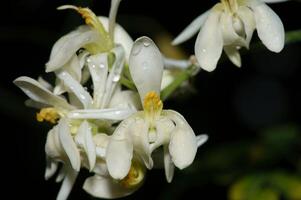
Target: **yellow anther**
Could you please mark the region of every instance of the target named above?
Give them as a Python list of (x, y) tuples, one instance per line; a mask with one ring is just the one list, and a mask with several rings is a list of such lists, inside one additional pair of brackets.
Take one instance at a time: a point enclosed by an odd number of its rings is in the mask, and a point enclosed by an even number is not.
[(123, 186), (127, 188), (131, 188), (139, 186), (142, 182), (144, 178), (145, 173), (145, 169), (139, 162), (135, 161), (133, 161), (131, 167), (127, 176), (119, 182), (123, 185)]
[(149, 115), (160, 115), (163, 107), (163, 105), (162, 101), (161, 101), (159, 96), (156, 92), (152, 91), (150, 92), (148, 92), (145, 96), (143, 105), (144, 109), (145, 112)]
[(113, 44), (112, 40), (109, 35), (109, 34), (105, 29), (103, 25), (98, 18), (93, 12), (93, 11), (88, 8), (77, 7), (72, 5), (64, 5), (57, 8), (58, 10), (71, 9), (76, 10), (82, 17), (85, 21), (85, 23), (98, 31), (101, 37), (98, 39), (100, 39), (101, 47), (99, 45), (96, 47), (87, 46), (89, 47), (87, 48), (92, 48), (94, 53), (96, 53), (95, 49), (99, 48), (101, 53), (102, 52), (103, 52), (111, 50), (113, 48)]
[(56, 109), (51, 107), (47, 108), (45, 108), (41, 109), (39, 113), (36, 114), (36, 117), (37, 121), (41, 122), (46, 121), (50, 122), (51, 123), (55, 124), (60, 117)]

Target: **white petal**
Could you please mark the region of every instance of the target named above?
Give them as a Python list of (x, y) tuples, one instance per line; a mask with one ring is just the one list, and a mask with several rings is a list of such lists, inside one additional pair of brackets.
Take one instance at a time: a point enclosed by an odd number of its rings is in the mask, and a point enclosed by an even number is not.
[(164, 118), (160, 118), (162, 119), (157, 120), (155, 125), (157, 133), (157, 136), (155, 142), (151, 143), (151, 151), (153, 151), (159, 147), (163, 145), (165, 145), (169, 143), (171, 134), (173, 130), (175, 127), (174, 123), (169, 119)]
[(59, 192), (57, 198), (57, 200), (66, 200), (68, 197), (70, 193), (75, 182), (76, 178), (78, 174), (79, 173), (71, 169), (68, 169), (67, 172), (66, 177), (65, 177)]
[(74, 55), (73, 55), (69, 61), (63, 68), (63, 70), (67, 71), (76, 81), (80, 82), (81, 80), (81, 68), (79, 60), (76, 54)]
[(222, 33), (219, 25), (220, 15), (221, 13), (217, 11), (213, 10), (212, 10), (198, 35), (195, 45), (195, 54), (198, 61), (198, 62), (203, 69), (210, 72), (214, 70), (220, 57), (222, 52), (223, 42)]
[(141, 110), (142, 106), (140, 101), (138, 93), (130, 90), (124, 90), (120, 91), (115, 91), (115, 92), (112, 97), (112, 98), (108, 107), (111, 108), (134, 108), (137, 110)]
[(92, 78), (93, 84), (93, 93), (94, 91), (93, 98), (94, 99), (93, 106), (95, 108), (100, 108), (101, 102), (105, 91), (107, 78), (108, 74), (108, 69), (107, 54), (95, 54), (97, 55), (93, 55), (88, 58), (88, 65), (90, 73)]
[(149, 124), (147, 123), (142, 119), (136, 119), (135, 121), (130, 128), (130, 132), (132, 137), (134, 148), (135, 153), (142, 159), (145, 165), (148, 169), (151, 169), (153, 166), (153, 161), (151, 157), (151, 154), (149, 142)]
[(270, 50), (274, 52), (279, 52), (283, 49), (284, 45), (284, 41), (285, 37), (283, 24), (282, 24), (281, 20), (275, 12), (265, 4), (263, 3), (256, 6), (252, 6), (254, 13), (258, 35), (261, 40), (266, 47)]
[(58, 166), (58, 163), (50, 158), (46, 155), (46, 168), (45, 173), (44, 177), (45, 175), (45, 180), (47, 180), (53, 176), (57, 170)]
[(75, 110), (68, 113), (68, 117), (74, 119), (90, 119), (109, 120), (117, 120), (117, 121), (125, 119), (131, 115), (135, 112), (135, 109), (129, 108), (123, 109), (117, 108), (114, 108), (110, 109), (93, 109), (79, 110)]
[[(234, 20), (237, 21), (238, 26), (237, 28), (239, 32), (245, 32), (242, 29), (244, 28), (242, 24), (239, 22), (241, 22), (239, 18), (235, 18), (230, 14), (226, 12), (223, 12), (220, 18), (220, 23), (222, 31), (223, 37), (223, 45), (229, 45), (246, 46), (246, 43), (244, 39), (237, 34), (234, 27)], [(243, 34), (245, 33), (241, 33)]]
[(210, 11), (209, 9), (208, 11), (207, 11), (203, 13), (195, 19), (179, 34), (172, 42), (173, 45), (177, 45), (182, 43), (189, 39), (199, 31), (201, 27), (204, 23), (207, 18)]
[(106, 161), (110, 175), (115, 179), (119, 180), (124, 178), (128, 173), (130, 169), (131, 165), (131, 161), (133, 156), (133, 145), (128, 136), (128, 126), (126, 122), (127, 121), (123, 121), (116, 129), (111, 138), (111, 139), (108, 144), (106, 154)]
[[(124, 47), (126, 60), (128, 62), (130, 54), (130, 52), (132, 48), (134, 42), (133, 41), (133, 40), (123, 28), (118, 24), (116, 24), (115, 29), (114, 40), (115, 44), (120, 44)], [(106, 30), (108, 30), (108, 27), (109, 21), (107, 17), (98, 17)]]
[(197, 146), (199, 147), (205, 143), (208, 139), (208, 136), (205, 134), (201, 135), (197, 135), (196, 138), (197, 142)]
[(27, 99), (25, 102), (25, 104), (26, 106), (38, 109), (41, 109), (46, 107), (49, 106), (49, 105), (35, 101), (31, 99)]
[(84, 183), (83, 189), (88, 193), (94, 197), (98, 198), (113, 199), (123, 197), (129, 195), (134, 192), (137, 188), (133, 188), (129, 189), (122, 187), (119, 183), (108, 177), (103, 177), (95, 175), (95, 176), (87, 178)]
[(96, 160), (96, 148), (92, 137), (91, 128), (88, 122), (85, 120), (80, 126), (79, 128), (76, 136), (75, 139), (84, 150), (88, 158), (90, 171), (94, 168)]
[(59, 171), (59, 172), (55, 180), (58, 184), (59, 182), (63, 181), (67, 174), (67, 170), (70, 170), (70, 167), (67, 165), (63, 165)]
[(93, 140), (96, 146), (96, 153), (97, 157), (99, 157), (103, 159), (105, 159), (106, 151), (107, 146), (109, 141), (110, 136), (106, 135), (108, 134), (102, 133), (97, 133), (97, 134), (93, 136)]
[(45, 152), (47, 156), (48, 157), (55, 160), (63, 160), (65, 156), (65, 153), (61, 144), (58, 133), (58, 126), (55, 126), (48, 132), (45, 147)]
[(28, 77), (20, 77), (13, 81), (25, 94), (33, 100), (37, 102), (53, 106), (70, 110), (74, 107), (70, 105), (66, 102), (66, 100), (60, 97), (53, 94), (41, 85), (40, 83), (33, 79)]
[(114, 31), (116, 22), (116, 18), (119, 5), (121, 1), (122, 0), (111, 0), (111, 5), (109, 15), (109, 33), (112, 38), (114, 38)]
[(237, 14), (240, 18), (242, 21), (244, 26), (244, 30), (246, 35), (246, 47), (249, 48), (249, 44), (252, 38), (253, 33), (256, 27), (255, 19), (254, 18), (253, 11), (251, 11), (249, 7), (243, 6), (242, 6), (238, 9)]
[(224, 46), (224, 50), (226, 54), (229, 58), (232, 63), (238, 67), (241, 67), (241, 59), (239, 51), (237, 50), (235, 46)]
[(287, 1), (289, 0), (262, 0), (263, 2), (268, 3), (278, 3)]
[(69, 91), (74, 93), (82, 104), (83, 108), (91, 108), (92, 104), (92, 99), (89, 93), (83, 88), (81, 84), (72, 77), (69, 73), (65, 71), (60, 71), (62, 72), (58, 72), (57, 75)]
[(98, 37), (99, 37), (97, 32), (96, 31), (85, 28), (86, 29), (79, 29), (72, 32), (64, 36), (57, 41), (54, 45), (51, 52), (50, 59), (46, 65), (46, 72), (49, 72), (57, 70), (62, 67), (65, 63), (67, 63), (72, 56), (75, 55), (76, 51), (87, 44), (97, 41)]
[(155, 44), (150, 38), (146, 37), (141, 37), (136, 40), (131, 51), (129, 63), (130, 72), (133, 80), (137, 88), (141, 98), (142, 102), (147, 92), (153, 91), (160, 95), (160, 89), (161, 85), (163, 70), (163, 58), (158, 48)]
[(93, 170), (93, 174), (94, 173), (97, 175), (108, 177), (110, 177), (107, 166), (105, 160), (101, 159), (97, 159), (96, 165), (95, 166)]
[(171, 136), (169, 147), (169, 152), (174, 163), (179, 169), (182, 169), (190, 165), (193, 161), (195, 157), (197, 150), (197, 142), (196, 137), (192, 129), (186, 121), (183, 116), (178, 113), (174, 111), (169, 110), (168, 112), (167, 110), (168, 116), (168, 117), (172, 119), (175, 123), (176, 127), (172, 133)]
[(39, 78), (38, 76), (38, 82), (46, 89), (50, 91), (54, 90), (53, 89), (53, 88), (51, 84), (45, 80), (40, 76)]
[(101, 108), (106, 108), (108, 105), (111, 99), (113, 93), (116, 88), (117, 84), (119, 81), (120, 80), (122, 71), (124, 66), (124, 62), (125, 56), (123, 47), (119, 45), (118, 45), (111, 51), (113, 51), (115, 56), (115, 60), (112, 67), (108, 77), (107, 80), (106, 85), (105, 92), (102, 103)]
[(72, 166), (74, 170), (79, 171), (80, 169), (80, 164), (81, 160), (80, 159), (80, 155), (78, 150), (74, 142), (69, 129), (68, 122), (67, 123), (66, 119), (63, 118), (59, 121), (58, 128), (59, 136), (61, 144), (69, 159)]
[(164, 166), (166, 179), (169, 184), (172, 181), (174, 173), (174, 165), (172, 161), (171, 157), (169, 153), (168, 146), (166, 145), (164, 145)]

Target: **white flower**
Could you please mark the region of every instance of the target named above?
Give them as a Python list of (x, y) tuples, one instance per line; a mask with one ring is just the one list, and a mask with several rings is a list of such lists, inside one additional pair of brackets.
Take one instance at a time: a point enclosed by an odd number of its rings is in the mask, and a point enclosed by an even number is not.
[[(98, 17), (88, 8), (82, 8), (70, 5), (61, 6), (57, 9), (73, 9), (80, 13), (85, 20), (87, 25), (81, 26), (76, 30), (71, 32), (64, 36), (59, 39), (54, 45), (51, 52), (50, 58), (46, 66), (46, 72), (51, 72), (59, 69), (65, 65), (76, 53), (80, 49), (82, 48), (90, 54), (108, 53), (114, 48), (116, 44), (120, 44), (124, 48), (127, 60), (133, 41), (127, 33), (121, 26), (117, 24), (115, 26), (115, 17), (118, 7), (119, 3), (116, 4), (116, 0), (112, 0), (112, 5), (116, 7), (111, 7), (112, 12), (112, 16), (109, 20), (107, 17)], [(108, 30), (112, 30), (115, 34), (110, 35)], [(82, 60), (79, 62), (84, 62), (85, 56), (82, 56)]]
[[(91, 75), (94, 89), (92, 97), (89, 93), (70, 73), (65, 67), (56, 71), (56, 75), (63, 85), (69, 98), (69, 103), (63, 95), (54, 94), (54, 88), (47, 82), (41, 78), (37, 81), (28, 77), (19, 77), (13, 82), (23, 90), (25, 94), (32, 99), (27, 104), (41, 109), (37, 116), (37, 121), (48, 121), (54, 124), (58, 123), (48, 134), (45, 150), (48, 163), (46, 169), (45, 178), (48, 179), (54, 174), (58, 167), (58, 162), (63, 162), (64, 164), (56, 180), (63, 180), (57, 199), (62, 200), (66, 199), (71, 190), (79, 170), (82, 166), (93, 172), (97, 162), (95, 158), (104, 159), (104, 154), (103, 147), (99, 147), (99, 138), (98, 127), (105, 129), (112, 129), (112, 124), (126, 118), (138, 109), (140, 102), (137, 103), (136, 93), (127, 90), (122, 91), (119, 85), (119, 81), (124, 64), (124, 52), (122, 46), (116, 46), (113, 50), (115, 57), (115, 61), (109, 72), (108, 62), (108, 54), (104, 53), (97, 54), (89, 57), (88, 62), (88, 68)], [(106, 142), (106, 138), (102, 137), (102, 142)], [(96, 130), (92, 131), (92, 126), (96, 127)], [(128, 194), (131, 190), (127, 191), (124, 195)], [(86, 186), (87, 190), (91, 187)], [(113, 132), (109, 130), (107, 133)], [(113, 193), (110, 195), (118, 195)], [(103, 195), (109, 195), (109, 193)]]
[(279, 52), (283, 49), (284, 43), (284, 30), (283, 25), (280, 19), (264, 2), (270, 3), (273, 2), (280, 2), (285, 0), (267, 0), (263, 1), (259, 0), (221, 0), (221, 3), (216, 4), (213, 8), (198, 17), (173, 41), (173, 44), (180, 44), (193, 36), (201, 28), (196, 40), (195, 47), (195, 55), (202, 69), (210, 72), (214, 70), (221, 55), (223, 49), (229, 58), (236, 66), (241, 67), (241, 59), (238, 50), (242, 47), (248, 48), (253, 33), (256, 28), (259, 37), (265, 46), (270, 50), (274, 52)]
[(153, 161), (151, 157), (152, 152), (162, 145), (164, 149), (164, 160), (166, 176), (169, 183), (173, 178), (174, 165), (179, 168), (182, 169), (190, 165), (194, 159), (198, 146), (207, 141), (207, 136), (203, 135), (196, 137), (192, 129), (183, 117), (178, 113), (172, 110), (162, 110), (163, 106), (162, 102), (159, 97), (163, 70), (163, 59), (161, 53), (152, 40), (146, 37), (142, 37), (134, 42), (129, 61), (131, 75), (140, 95), (144, 110), (134, 114), (120, 123), (111, 137), (106, 152), (106, 161), (110, 175), (116, 179), (123, 179), (129, 172), (133, 157), (136, 157), (142, 160), (148, 169), (153, 168)]

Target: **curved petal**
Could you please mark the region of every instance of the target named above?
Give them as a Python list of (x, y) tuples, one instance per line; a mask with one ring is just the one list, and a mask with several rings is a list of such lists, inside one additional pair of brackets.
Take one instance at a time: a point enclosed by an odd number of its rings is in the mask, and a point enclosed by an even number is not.
[(210, 10), (207, 11), (203, 13), (191, 22), (172, 42), (172, 45), (177, 45), (182, 43), (189, 39), (198, 32), (206, 20), (209, 14)]
[(105, 92), (101, 106), (101, 108), (106, 108), (108, 105), (111, 99), (113, 93), (121, 77), (121, 75), (124, 65), (124, 60), (125, 56), (123, 47), (121, 45), (117, 45), (112, 51), (113, 51), (115, 56), (115, 60), (112, 67), (108, 77), (107, 80), (106, 85)]
[(135, 123), (132, 124), (130, 128), (131, 137), (133, 141), (134, 149), (135, 153), (142, 159), (145, 165), (148, 169), (151, 169), (153, 166), (153, 161), (151, 157), (151, 154), (149, 142), (149, 124), (147, 123), (142, 119), (137, 119), (136, 118)]
[(198, 62), (203, 69), (209, 72), (213, 71), (216, 67), (218, 61), (221, 55), (223, 47), (223, 43), (222, 32), (219, 24), (221, 12), (212, 9), (207, 19), (197, 37), (195, 45), (195, 54), (198, 61)]
[(97, 32), (88, 28), (80, 28), (64, 36), (57, 41), (54, 45), (51, 52), (50, 59), (46, 65), (46, 72), (51, 72), (57, 70), (70, 60), (73, 55), (75, 55), (76, 51), (87, 44), (97, 41), (98, 37), (99, 37)]
[(271, 51), (275, 52), (279, 52), (283, 49), (284, 45), (285, 36), (283, 24), (282, 24), (281, 20), (275, 12), (265, 4), (264, 3), (254, 6), (252, 6), (254, 13), (258, 35), (261, 40), (266, 47)]
[(87, 178), (84, 183), (83, 188), (85, 191), (94, 197), (98, 198), (113, 199), (123, 197), (129, 195), (134, 192), (137, 188), (133, 188), (129, 189), (124, 187), (120, 184), (112, 179), (108, 177), (103, 177), (95, 175), (95, 176)]
[(241, 59), (240, 54), (236, 47), (234, 46), (224, 46), (224, 50), (226, 54), (232, 63), (238, 67), (241, 67)]
[(46, 89), (50, 91), (54, 90), (53, 89), (52, 85), (41, 77), (40, 75), (38, 78), (38, 82)]
[(108, 73), (108, 64), (107, 60), (108, 60), (106, 52), (102, 54), (98, 54), (90, 56), (87, 60), (90, 73), (92, 78), (93, 84), (93, 107), (96, 108), (100, 108), (101, 102), (102, 101), (105, 90)]
[(253, 33), (256, 27), (256, 25), (253, 12), (252, 13), (251, 9), (245, 6), (241, 6), (237, 11), (237, 15), (239, 16), (243, 23), (244, 29), (246, 36), (246, 48), (249, 48), (249, 44), (252, 38)]
[(169, 153), (168, 146), (166, 145), (164, 145), (164, 166), (166, 179), (169, 184), (172, 181), (174, 173), (174, 165), (172, 161), (171, 157)]
[(67, 172), (61, 187), (57, 197), (57, 200), (66, 200), (68, 197), (71, 191), (77, 177), (78, 173), (79, 172), (73, 171), (75, 170), (69, 168), (66, 172)]
[(92, 104), (92, 99), (89, 93), (85, 90), (81, 84), (72, 77), (69, 73), (65, 71), (62, 71), (57, 73), (58, 78), (62, 81), (65, 86), (71, 92), (75, 94), (78, 99), (82, 104), (83, 108), (91, 108)]
[(111, 138), (108, 144), (106, 152), (106, 161), (110, 175), (115, 179), (121, 180), (122, 179), (127, 176), (131, 166), (131, 162), (133, 155), (133, 145), (129, 137), (128, 136), (128, 131), (129, 125), (127, 121), (123, 121), (116, 129)]
[(208, 136), (205, 134), (201, 134), (203, 135), (197, 135), (196, 138), (197, 142), (197, 146), (199, 147), (205, 143), (208, 139)]
[(63, 148), (67, 155), (74, 170), (79, 171), (80, 169), (80, 163), (81, 161), (79, 152), (74, 142), (70, 132), (68, 124), (66, 120), (67, 119), (62, 118), (59, 122), (58, 127), (58, 132), (60, 141)]
[(128, 117), (137, 111), (134, 110), (136, 109), (130, 108), (123, 109), (117, 108), (114, 108), (110, 109), (93, 109), (75, 110), (68, 113), (68, 117), (74, 119), (90, 119), (109, 120), (117, 120), (117, 121), (126, 119)]
[(160, 95), (160, 90), (162, 78), (164, 64), (163, 63), (163, 58), (158, 48), (155, 44), (150, 38), (146, 37), (141, 37), (136, 40), (131, 51), (129, 62), (129, 66), (131, 75), (134, 82), (138, 90), (142, 103), (145, 96), (147, 92), (153, 91)]
[(55, 107), (63, 108), (69, 110), (75, 109), (74, 108), (74, 107), (68, 104), (66, 100), (60, 97), (53, 94), (45, 88), (38, 82), (35, 80), (31, 78), (22, 76), (14, 80), (14, 84), (16, 84), (28, 97), (37, 102), (45, 104), (54, 106)]
[[(220, 18), (220, 22), (223, 38), (223, 45), (229, 45), (246, 46), (246, 41), (239, 35), (236, 33), (238, 32), (242, 35), (244, 35), (244, 27), (241, 22), (239, 18), (235, 18), (230, 14), (226, 12), (223, 12)], [(234, 24), (236, 24), (235, 28), (234, 26)]]
[[(118, 24), (116, 24), (114, 32), (114, 40), (115, 44), (121, 44), (123, 47), (125, 51), (125, 53), (126, 61), (128, 62), (130, 55), (131, 50), (134, 42), (133, 41), (133, 40), (125, 30)], [(109, 22), (108, 18), (106, 17), (101, 17), (103, 16), (99, 17), (98, 17), (106, 30), (108, 30)]]
[(116, 22), (116, 18), (119, 5), (121, 1), (122, 0), (111, 0), (111, 5), (109, 15), (109, 31), (108, 31), (112, 39), (114, 39), (114, 31)]
[(92, 136), (91, 128), (88, 122), (85, 120), (80, 126), (78, 129), (77, 134), (75, 138), (75, 140), (84, 150), (88, 158), (90, 171), (94, 168), (96, 160), (96, 149)]
[(58, 163), (55, 161), (51, 160), (51, 158), (49, 158), (46, 154), (46, 168), (44, 178), (45, 176), (45, 180), (47, 180), (53, 176), (57, 170), (58, 166)]
[(165, 111), (167, 112), (167, 116), (172, 119), (175, 123), (176, 124), (176, 128), (174, 130), (171, 135), (169, 146), (169, 151), (172, 160), (175, 165), (176, 166), (180, 169), (182, 169), (190, 165), (193, 161), (195, 157), (197, 150), (197, 142), (196, 137), (192, 129), (186, 121), (183, 116), (178, 113), (174, 111), (168, 110), (170, 111)]
[(171, 134), (173, 130), (175, 127), (174, 123), (169, 119), (168, 119), (161, 117), (163, 118), (158, 119), (155, 124), (157, 135), (155, 141), (150, 145), (151, 147), (151, 151), (153, 151), (162, 145), (165, 145), (169, 143)]

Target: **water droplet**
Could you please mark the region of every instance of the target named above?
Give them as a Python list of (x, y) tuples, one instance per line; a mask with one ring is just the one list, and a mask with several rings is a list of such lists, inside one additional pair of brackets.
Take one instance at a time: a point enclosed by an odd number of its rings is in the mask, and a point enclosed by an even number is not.
[(94, 64), (93, 63), (91, 67), (93, 68), (96, 68), (96, 65)]
[(202, 49), (202, 52), (206, 53), (207, 50), (206, 49)]
[(92, 61), (90, 57), (89, 57), (85, 60), (89, 63)]
[(115, 74), (113, 77), (112, 81), (114, 82), (118, 82), (120, 79), (120, 75), (119, 74)]
[(102, 63), (100, 63), (99, 66), (100, 68), (104, 68), (106, 66)]
[(143, 40), (143, 45), (146, 47), (150, 46), (150, 41), (146, 40), (144, 42)]

